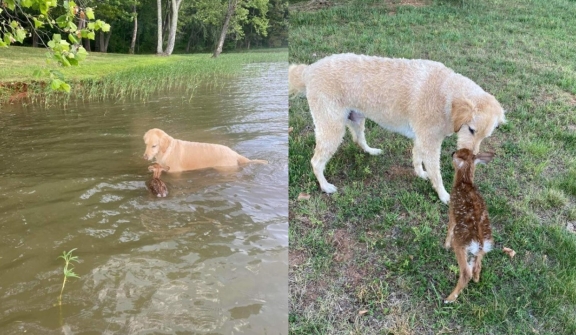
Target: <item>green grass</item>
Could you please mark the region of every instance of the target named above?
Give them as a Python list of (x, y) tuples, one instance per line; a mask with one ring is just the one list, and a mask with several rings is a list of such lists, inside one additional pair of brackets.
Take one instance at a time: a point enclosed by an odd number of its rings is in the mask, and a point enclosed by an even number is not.
[[(506, 109), (508, 122), (482, 143), (482, 150), (497, 152), (494, 161), (477, 169), (476, 180), (489, 208), (495, 243), (515, 250), (518, 254), (512, 259), (499, 250), (492, 251), (484, 259), (480, 283), (471, 282), (454, 304), (446, 305), (441, 302), (453, 289), (459, 277), (454, 253), (442, 249), (448, 221), (448, 207), (440, 202), (430, 183), (416, 177), (412, 169), (410, 140), (367, 122), (366, 135), (370, 146), (383, 149), (383, 154), (375, 157), (364, 153), (353, 144), (348, 134), (325, 170), (326, 178), (340, 189), (333, 195), (322, 194), (310, 166), (315, 141), (312, 121), (305, 98), (290, 99), (290, 169), (289, 173), (290, 239), (290, 333), (298, 334), (576, 334), (576, 235), (566, 227), (576, 222), (576, 48), (569, 47), (576, 32), (576, 2), (567, 0), (456, 1), (428, 2), (423, 6), (402, 6), (401, 1), (343, 0), (321, 7), (298, 3), (292, 7), (289, 58), (291, 63), (311, 63), (332, 53), (351, 52), (391, 57), (422, 58), (439, 61), (470, 78), (496, 97)], [(449, 154), (456, 148), (454, 135), (444, 141), (441, 161), (444, 184), (450, 191), (453, 174)], [(301, 192), (311, 194), (310, 200), (296, 200)]]
[[(95, 100), (109, 98), (121, 99), (129, 97), (146, 99), (151, 93), (176, 86), (183, 86), (193, 90), (196, 84), (202, 80), (229, 76), (238, 74), (244, 63), (286, 61), (288, 52), (284, 49), (275, 49), (265, 52), (226, 53), (214, 60), (209, 54), (175, 55), (164, 57), (153, 55), (135, 55), (91, 53), (79, 66), (66, 68), (55, 65), (46, 65), (46, 49), (12, 46), (2, 50), (0, 61), (0, 103), (6, 102), (17, 91), (21, 83), (33, 84), (28, 87), (28, 97), (33, 102), (39, 100), (46, 103), (71, 99)], [(45, 68), (55, 69), (61, 72), (72, 87), (72, 94), (53, 94), (40, 83), (33, 83), (47, 78), (33, 78), (34, 70)]]

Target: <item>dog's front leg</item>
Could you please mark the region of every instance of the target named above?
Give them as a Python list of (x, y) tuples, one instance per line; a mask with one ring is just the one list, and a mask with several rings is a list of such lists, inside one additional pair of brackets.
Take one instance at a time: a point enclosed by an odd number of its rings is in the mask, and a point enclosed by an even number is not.
[(414, 161), (415, 168), (417, 174), (419, 173), (418, 168), (422, 169), (422, 159), (425, 167), (427, 177), (429, 178), (441, 201), (446, 204), (450, 201), (450, 196), (444, 187), (440, 171), (440, 160), (441, 142), (433, 141), (434, 140), (424, 143), (417, 141), (415, 143), (414, 152), (419, 154)]

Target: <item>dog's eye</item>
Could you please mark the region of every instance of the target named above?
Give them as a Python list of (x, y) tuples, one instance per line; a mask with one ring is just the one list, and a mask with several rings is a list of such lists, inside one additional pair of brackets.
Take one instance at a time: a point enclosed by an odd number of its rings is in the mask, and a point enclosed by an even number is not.
[(475, 134), (475, 130), (470, 127), (468, 127), (471, 134), (474, 135)]
[(158, 145), (153, 145), (152, 148), (154, 148)]

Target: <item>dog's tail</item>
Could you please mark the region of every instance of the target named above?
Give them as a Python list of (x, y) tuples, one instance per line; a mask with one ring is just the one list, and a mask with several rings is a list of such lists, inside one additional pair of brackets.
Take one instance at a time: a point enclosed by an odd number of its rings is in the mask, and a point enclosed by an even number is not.
[(253, 160), (250, 160), (249, 163), (265, 164), (268, 164), (268, 161), (266, 160), (262, 160), (257, 159)]
[(304, 64), (296, 65), (293, 64), (289, 66), (289, 95), (304, 94), (306, 87), (303, 77), (303, 73), (308, 65), (302, 65)]
[(268, 164), (268, 161), (264, 160), (257, 160), (259, 159), (252, 160), (240, 155), (239, 155), (238, 159), (238, 163), (240, 164), (253, 163), (264, 164)]

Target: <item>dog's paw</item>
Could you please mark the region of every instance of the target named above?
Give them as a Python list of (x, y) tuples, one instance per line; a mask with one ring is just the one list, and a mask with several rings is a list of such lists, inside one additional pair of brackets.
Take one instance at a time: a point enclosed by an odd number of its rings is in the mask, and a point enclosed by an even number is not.
[(366, 151), (368, 153), (371, 155), (379, 155), (383, 152), (382, 151), (381, 149), (367, 148)]
[(443, 194), (439, 194), (439, 197), (441, 201), (445, 204), (448, 204), (450, 200), (450, 194), (449, 194), (445, 192)]
[(421, 178), (425, 180), (428, 180), (429, 179), (428, 174), (426, 171), (422, 170), (418, 171), (416, 171), (416, 175)]
[(327, 183), (327, 184), (321, 187), (322, 191), (323, 191), (328, 194), (335, 193), (337, 191), (337, 187), (331, 184)]

